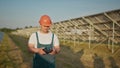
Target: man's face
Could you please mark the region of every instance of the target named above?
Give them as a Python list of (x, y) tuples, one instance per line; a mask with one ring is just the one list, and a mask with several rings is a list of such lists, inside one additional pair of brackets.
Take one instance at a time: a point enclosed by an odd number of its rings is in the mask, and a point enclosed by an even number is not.
[(49, 31), (50, 27), (51, 26), (41, 25), (41, 30), (45, 33), (47, 33)]

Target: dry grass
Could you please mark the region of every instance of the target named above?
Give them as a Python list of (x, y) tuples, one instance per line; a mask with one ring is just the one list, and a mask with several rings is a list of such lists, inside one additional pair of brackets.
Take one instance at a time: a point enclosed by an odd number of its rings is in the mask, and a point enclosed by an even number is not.
[[(120, 47), (119, 46), (115, 46), (115, 53), (113, 54), (112, 55), (111, 50), (109, 50), (105, 44), (102, 44), (94, 48), (95, 45), (97, 45), (97, 44), (93, 44), (92, 43), (91, 48), (90, 50), (87, 42), (75, 42), (75, 46), (74, 47), (74, 42), (70, 42), (66, 41), (63, 45), (63, 42), (59, 42), (61, 43), (61, 52), (57, 55), (56, 56), (56, 68), (116, 68), (120, 67), (120, 53), (119, 55), (120, 51)], [(17, 36), (13, 35), (11, 37), (13, 41), (17, 44), (17, 47), (19, 47), (23, 54), (22, 57), (23, 55), (23, 63), (21, 65), (22, 68), (26, 66), (24, 65), (28, 65), (32, 64), (32, 57), (31, 52), (30, 54), (27, 48), (27, 46), (28, 38), (25, 38), (21, 36)]]
[(29, 52), (27, 45), (28, 41), (28, 38), (22, 36), (16, 35), (10, 35), (11, 38), (17, 46), (18, 47), (19, 47), (22, 52), (23, 61), (22, 65), (24, 66), (25, 64), (29, 66), (29, 68), (33, 67), (32, 66), (31, 63), (32, 65), (32, 60), (33, 54)]
[[(114, 50), (115, 48), (115, 53), (112, 54), (111, 50), (109, 48), (108, 50), (107, 44), (101, 44), (95, 47), (95, 45), (98, 45), (96, 44), (92, 44), (90, 50), (89, 48), (89, 44), (86, 42), (78, 42), (80, 43), (77, 42), (76, 41), (74, 46), (74, 42), (69, 42), (67, 41), (63, 44), (62, 45), (69, 47), (69, 51), (70, 50), (75, 54), (77, 54), (75, 55), (80, 57), (79, 58), (80, 58), (80, 62), (81, 61), (85, 68), (115, 68), (113, 67), (117, 68), (120, 67), (119, 63), (120, 65), (120, 46), (116, 46), (115, 44)], [(83, 48), (83, 52), (82, 56), (79, 56), (79, 55), (79, 53), (80, 53)], [(75, 57), (72, 57), (72, 59), (75, 59)], [(60, 42), (63, 43), (63, 42), (64, 41)], [(113, 61), (114, 63), (115, 64), (112, 63)], [(78, 60), (79, 60), (79, 59), (76, 59)]]
[[(23, 62), (24, 64), (22, 54), (21, 50), (17, 47), (11, 39), (12, 38), (8, 38), (10, 37), (6, 34), (4, 34), (4, 37), (0, 45), (0, 68), (21, 68), (22, 64)], [(28, 66), (27, 65), (27, 67), (28, 67)], [(23, 68), (23, 67), (22, 66), (22, 68)]]

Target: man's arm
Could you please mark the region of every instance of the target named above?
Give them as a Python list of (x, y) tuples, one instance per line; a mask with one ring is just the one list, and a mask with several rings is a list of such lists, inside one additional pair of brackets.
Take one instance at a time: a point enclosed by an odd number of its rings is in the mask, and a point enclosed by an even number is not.
[(53, 51), (50, 53), (48, 54), (54, 55), (59, 53), (60, 51), (60, 46), (54, 46)]
[(30, 52), (35, 53), (42, 54), (40, 55), (46, 54), (43, 50), (42, 48), (36, 48), (35, 49), (34, 44), (28, 44), (28, 49), (29, 47)]

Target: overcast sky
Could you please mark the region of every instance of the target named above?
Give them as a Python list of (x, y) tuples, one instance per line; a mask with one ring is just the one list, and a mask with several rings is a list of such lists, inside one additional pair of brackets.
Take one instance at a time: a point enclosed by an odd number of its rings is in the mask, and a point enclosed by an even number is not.
[(53, 22), (57, 22), (70, 19), (73, 18), (74, 18), (90, 15), (103, 12), (113, 10), (120, 9), (120, 0), (0, 0), (0, 28), (6, 27), (9, 28), (24, 28), (26, 26), (39, 26), (38, 22), (41, 15), (42, 15), (46, 14), (50, 16)]

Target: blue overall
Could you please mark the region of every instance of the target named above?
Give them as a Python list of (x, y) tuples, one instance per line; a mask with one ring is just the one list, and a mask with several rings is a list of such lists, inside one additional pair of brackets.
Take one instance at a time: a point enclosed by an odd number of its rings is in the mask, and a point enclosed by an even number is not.
[[(55, 56), (53, 55), (48, 54), (42, 55), (41, 55), (37, 53), (35, 53), (33, 60), (33, 68), (55, 68)], [(37, 48), (41, 48), (45, 47), (49, 48), (53, 48), (53, 44), (54, 34), (52, 34), (52, 39), (51, 44), (43, 44), (39, 43), (39, 40), (37, 32), (36, 31), (37, 44)]]

